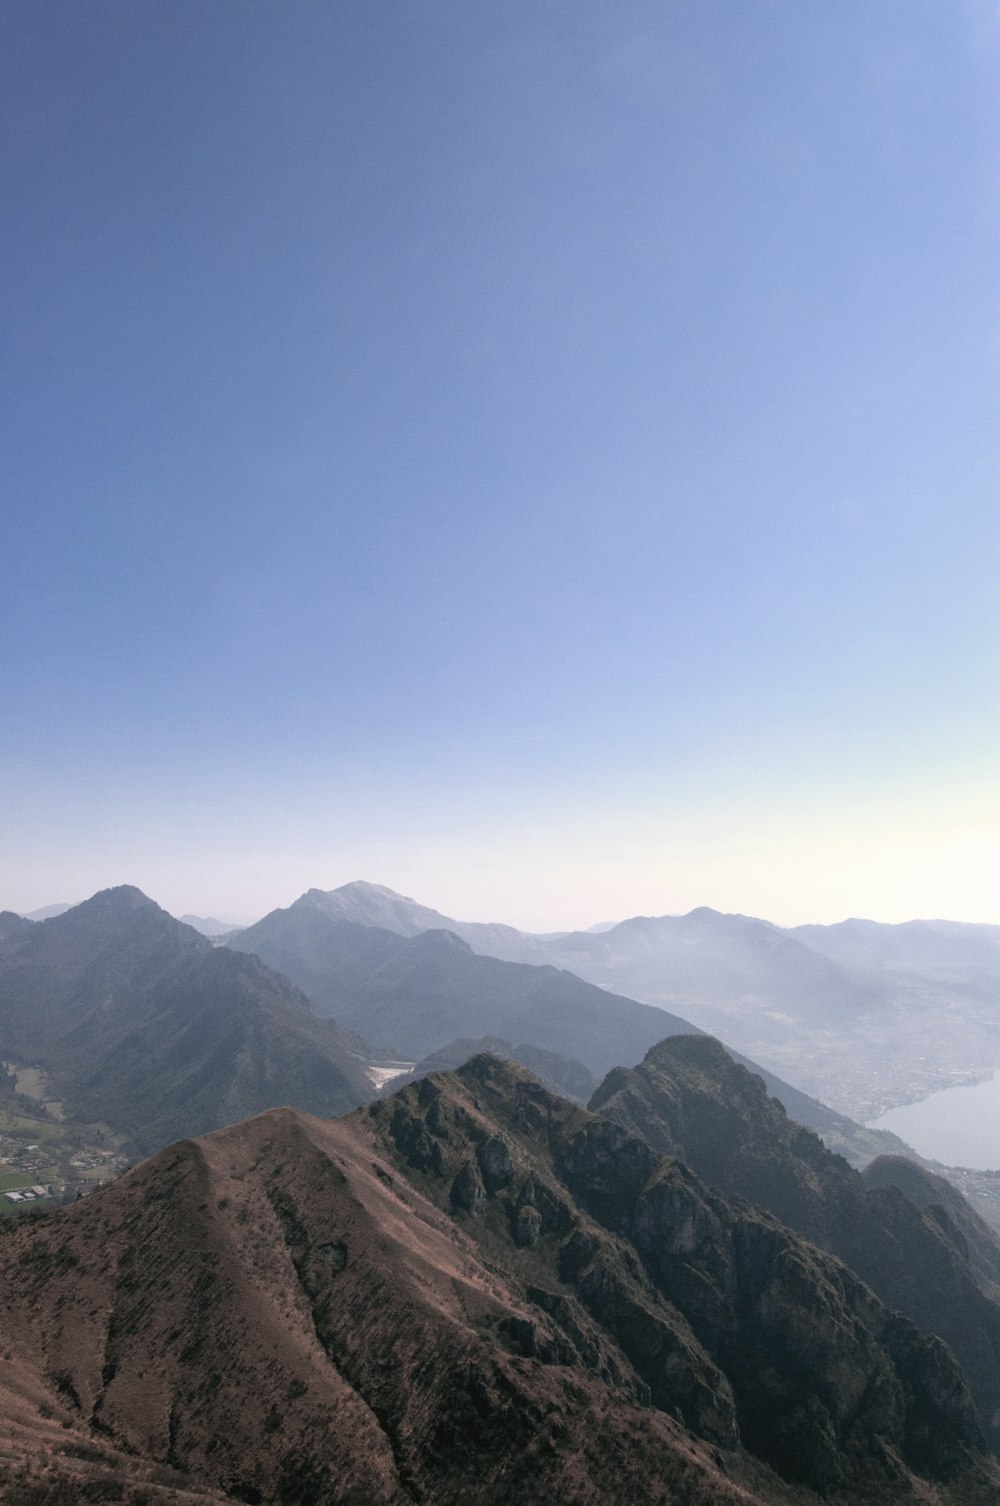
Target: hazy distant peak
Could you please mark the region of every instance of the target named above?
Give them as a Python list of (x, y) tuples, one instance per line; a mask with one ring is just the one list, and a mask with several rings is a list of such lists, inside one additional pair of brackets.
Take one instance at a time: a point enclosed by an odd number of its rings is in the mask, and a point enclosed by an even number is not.
[(136, 886), (124, 884), (99, 891), (89, 898), (73, 908), (77, 912), (102, 911), (124, 913), (130, 911), (150, 910), (159, 911), (161, 907)]
[(202, 934), (211, 937), (220, 937), (244, 928), (238, 924), (224, 921), (212, 916), (205, 917), (192, 914), (185, 914), (179, 917), (180, 921), (198, 931)]
[(334, 890), (328, 892), (334, 893), (357, 892), (373, 894), (410, 903), (416, 903), (412, 897), (403, 895), (387, 886), (361, 879), (357, 879), (341, 886)]
[(368, 896), (375, 897), (410, 905), (418, 903), (410, 897), (402, 895), (386, 886), (359, 879), (345, 884), (328, 891), (324, 891), (316, 887), (311, 887), (303, 897), (323, 900), (361, 898)]
[(291, 909), (316, 909), (334, 920), (348, 920), (369, 926), (376, 926), (406, 936), (412, 936), (427, 930), (447, 928), (454, 924), (444, 915), (384, 886), (358, 880), (329, 891), (312, 888), (295, 901)]
[(727, 926), (737, 925), (760, 928), (770, 931), (779, 930), (773, 923), (762, 917), (735, 912), (723, 912), (705, 905), (696, 908), (681, 918), (688, 921), (702, 921), (713, 926), (721, 923)]
[(57, 917), (75, 906), (71, 904), (61, 902), (44, 906), (23, 914), (24, 919), (35, 922)]

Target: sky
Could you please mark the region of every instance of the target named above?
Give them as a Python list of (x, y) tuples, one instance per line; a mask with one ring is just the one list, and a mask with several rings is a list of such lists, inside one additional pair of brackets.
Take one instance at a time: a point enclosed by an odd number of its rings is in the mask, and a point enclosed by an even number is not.
[(365, 877), (457, 916), (548, 929), (709, 905), (789, 922), (930, 915), (1000, 923), (1000, 10), (993, 0), (837, 0), (295, 0), (87, 0), (0, 0), (0, 150), (3, 422), (0, 426), (0, 906), (23, 911), (130, 881), (171, 909), (249, 920), (303, 892)]

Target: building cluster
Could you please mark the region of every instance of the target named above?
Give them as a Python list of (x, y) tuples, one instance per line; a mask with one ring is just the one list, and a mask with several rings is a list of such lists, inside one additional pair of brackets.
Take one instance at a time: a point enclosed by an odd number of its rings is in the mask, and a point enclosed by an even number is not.
[(127, 1167), (128, 1159), (116, 1150), (110, 1154), (107, 1145), (93, 1143), (72, 1150), (61, 1143), (26, 1143), (20, 1138), (0, 1132), (0, 1214), (13, 1212), (23, 1206), (48, 1199), (67, 1201), (80, 1194), (85, 1194), (113, 1179)]
[(51, 1185), (41, 1183), (30, 1186), (6, 1191), (3, 1195), (6, 1201), (11, 1204), (17, 1204), (46, 1199), (52, 1196), (52, 1189)]

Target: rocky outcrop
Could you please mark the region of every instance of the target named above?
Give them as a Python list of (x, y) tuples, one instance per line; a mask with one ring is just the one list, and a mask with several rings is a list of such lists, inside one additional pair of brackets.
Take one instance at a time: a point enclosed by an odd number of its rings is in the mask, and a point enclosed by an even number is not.
[[(591, 1108), (666, 1155), (679, 1157), (705, 1181), (727, 1196), (749, 1200), (822, 1249), (838, 1257), (890, 1307), (945, 1341), (957, 1356), (978, 1406), (981, 1425), (994, 1447), (1000, 1446), (1000, 1305), (995, 1288), (985, 1278), (998, 1251), (995, 1239), (955, 1190), (944, 1184), (937, 1190), (948, 1209), (924, 1199), (921, 1207), (899, 1188), (913, 1192), (915, 1180), (928, 1193), (928, 1178), (918, 1168), (889, 1174), (883, 1161), (864, 1178), (824, 1146), (816, 1135), (789, 1120), (779, 1102), (768, 1096), (762, 1081), (733, 1061), (718, 1041), (703, 1036), (670, 1038), (649, 1052), (638, 1068), (611, 1072), (591, 1100)], [(974, 1257), (969, 1237), (974, 1234), (979, 1243)]]
[(944, 1178), (902, 1156), (878, 1156), (864, 1169), (862, 1176), (865, 1186), (871, 1189), (896, 1188), (918, 1207), (926, 1211), (954, 1245), (955, 1249), (979, 1280), (993, 1291), (1000, 1294), (1000, 1236), (970, 1205), (966, 1198)]
[[(428, 1193), (478, 1215), (465, 1226), (494, 1264), (515, 1260), (521, 1249), (552, 1272), (547, 1290), (572, 1299), (572, 1310), (551, 1296), (541, 1305), (563, 1337), (553, 1340), (566, 1360), (585, 1364), (580, 1313), (591, 1321), (590, 1349), (610, 1340), (653, 1404), (717, 1447), (734, 1448), (738, 1442), (788, 1478), (825, 1492), (857, 1489), (872, 1474), (887, 1484), (899, 1476), (899, 1459), (939, 1481), (954, 1479), (983, 1445), (974, 1406), (948, 1350), (884, 1307), (857, 1276), (767, 1215), (741, 1201), (732, 1203), (674, 1158), (666, 1158), (618, 1122), (576, 1110), (507, 1063), (480, 1056), (451, 1078), (435, 1078), (434, 1114), (449, 1134), (443, 1154), (452, 1189)], [(386, 1104), (367, 1111), (381, 1137), (393, 1121)], [(419, 1096), (411, 1087), (398, 1094), (392, 1115)], [(536, 1280), (527, 1295), (537, 1306), (542, 1288)]]

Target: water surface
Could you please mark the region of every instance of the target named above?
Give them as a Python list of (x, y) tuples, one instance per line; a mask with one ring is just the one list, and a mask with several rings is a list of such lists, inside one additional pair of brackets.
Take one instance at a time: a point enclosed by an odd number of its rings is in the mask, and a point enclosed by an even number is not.
[(891, 1109), (869, 1124), (871, 1128), (891, 1131), (905, 1140), (924, 1157), (952, 1166), (961, 1166), (985, 1170), (1000, 1169), (1000, 1073), (994, 1073), (993, 1078), (978, 1084), (956, 1086), (938, 1091), (920, 1102)]

